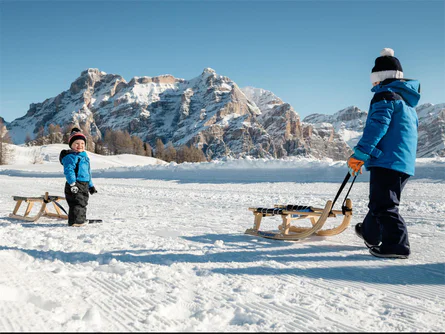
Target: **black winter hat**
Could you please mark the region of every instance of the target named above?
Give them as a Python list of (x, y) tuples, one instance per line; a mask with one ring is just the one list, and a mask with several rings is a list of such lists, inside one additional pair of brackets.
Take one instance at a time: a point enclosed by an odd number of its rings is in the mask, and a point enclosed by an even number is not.
[(380, 52), (381, 56), (375, 59), (375, 65), (372, 69), (372, 72), (370, 78), (372, 83), (376, 82), (380, 82), (386, 79), (391, 78), (397, 78), (399, 79), (404, 77), (402, 67), (398, 59), (394, 55), (394, 50), (390, 48), (385, 48)]
[(69, 139), (69, 147), (71, 148), (72, 143), (77, 140), (83, 140), (85, 143), (86, 145), (86, 136), (80, 132), (82, 131), (81, 130), (77, 128), (73, 128), (71, 131)]

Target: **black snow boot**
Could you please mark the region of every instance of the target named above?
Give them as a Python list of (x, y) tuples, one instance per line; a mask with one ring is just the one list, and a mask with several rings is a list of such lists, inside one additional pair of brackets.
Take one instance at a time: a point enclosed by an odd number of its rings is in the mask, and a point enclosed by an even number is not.
[(355, 225), (355, 232), (358, 237), (362, 239), (367, 247), (370, 248), (374, 246), (376, 246), (367, 242), (364, 238), (362, 234), (362, 223), (359, 223)]
[(409, 251), (405, 254), (389, 253), (382, 251), (381, 247), (379, 246), (374, 246), (369, 249), (370, 254), (371, 254), (376, 257), (383, 258), (403, 259), (407, 259), (409, 256)]

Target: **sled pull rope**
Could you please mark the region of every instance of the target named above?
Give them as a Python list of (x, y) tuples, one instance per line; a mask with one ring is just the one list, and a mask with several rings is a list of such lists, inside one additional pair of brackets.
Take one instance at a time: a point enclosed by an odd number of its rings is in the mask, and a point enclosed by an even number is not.
[(67, 215), (68, 215), (68, 213), (63, 207), (63, 206), (58, 203), (55, 199), (50, 196), (47, 198), (49, 199), (45, 198), (43, 200), (44, 202), (48, 204), (48, 203), (52, 202), (56, 205)]
[(65, 212), (66, 215), (68, 215), (68, 212), (64, 209), (62, 205), (60, 205), (57, 201), (53, 200), (51, 201), (58, 206), (63, 212)]
[[(341, 186), (336, 195), (331, 207), (331, 212), (333, 211), (334, 205), (350, 178), (350, 176), (349, 172), (348, 172), (343, 181)], [(351, 210), (344, 205), (351, 189), (354, 183), (354, 182), (358, 175), (355, 175), (354, 179), (353, 179), (351, 184), (342, 204), (342, 211), (344, 215), (346, 211), (350, 211)]]

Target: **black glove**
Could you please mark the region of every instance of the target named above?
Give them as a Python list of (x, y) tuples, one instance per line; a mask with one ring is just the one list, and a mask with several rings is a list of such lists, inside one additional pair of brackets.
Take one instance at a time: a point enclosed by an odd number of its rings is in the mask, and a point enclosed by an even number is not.
[(72, 183), (74, 184), (70, 184), (70, 189), (73, 194), (74, 194), (78, 193), (79, 189), (76, 184), (77, 183)]
[(92, 195), (96, 193), (97, 193), (97, 191), (95, 187), (94, 186), (89, 188), (89, 193)]

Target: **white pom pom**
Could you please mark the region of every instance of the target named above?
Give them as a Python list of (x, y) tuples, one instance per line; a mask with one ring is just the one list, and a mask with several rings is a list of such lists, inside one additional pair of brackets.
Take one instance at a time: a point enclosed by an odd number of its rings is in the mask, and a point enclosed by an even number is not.
[(380, 53), (381, 56), (389, 56), (393, 57), (394, 55), (394, 50), (390, 48), (384, 48)]

